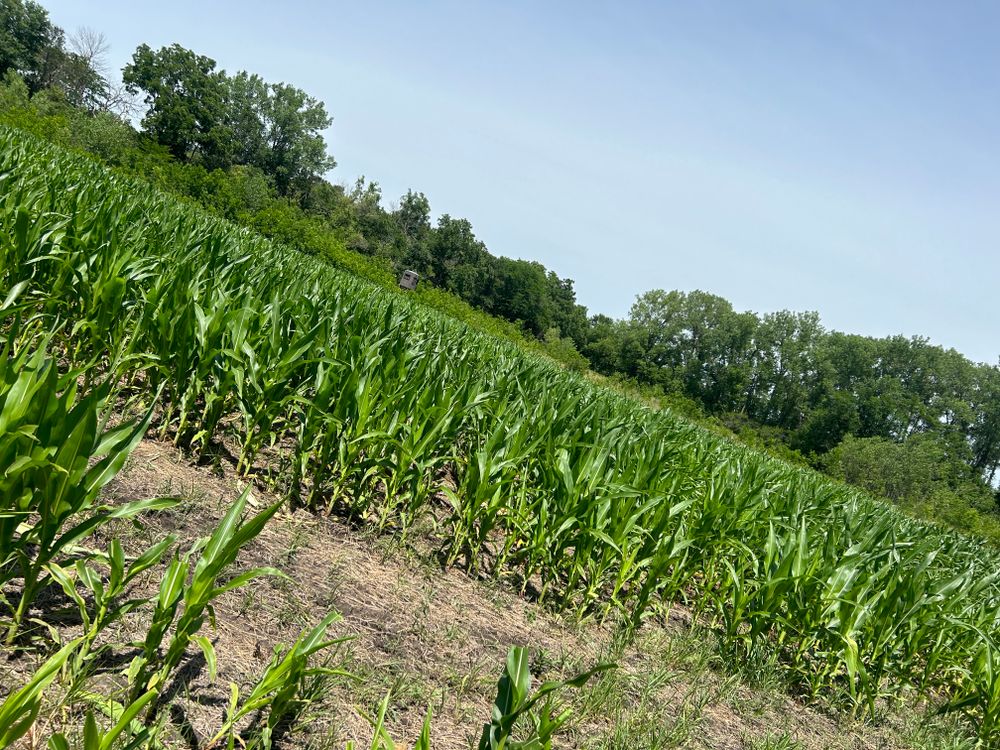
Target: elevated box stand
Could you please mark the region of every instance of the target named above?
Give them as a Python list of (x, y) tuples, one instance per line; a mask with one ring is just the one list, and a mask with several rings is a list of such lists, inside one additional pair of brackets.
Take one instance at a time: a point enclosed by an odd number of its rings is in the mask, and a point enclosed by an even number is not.
[(410, 290), (415, 290), (419, 280), (419, 274), (411, 270), (405, 270), (400, 277), (398, 284), (400, 288)]

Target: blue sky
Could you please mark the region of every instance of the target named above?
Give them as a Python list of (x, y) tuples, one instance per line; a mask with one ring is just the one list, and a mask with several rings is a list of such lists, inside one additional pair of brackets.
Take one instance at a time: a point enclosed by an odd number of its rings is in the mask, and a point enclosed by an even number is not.
[(190, 2), (42, 0), (55, 22), (70, 31), (83, 24), (104, 32), (112, 46), (109, 63), (120, 69), (141, 41), (155, 47), (176, 42), (212, 57), (225, 69), (255, 71), (267, 80), (292, 82), (324, 101), (335, 119), (327, 140), (339, 165), (328, 177), (348, 184), (361, 174), (379, 182), (389, 203), (411, 188), (427, 193), (434, 213), (467, 217), (494, 254), (533, 259), (576, 281), (577, 297), (593, 311), (623, 317), (637, 294), (650, 288), (705, 290), (727, 297), (738, 310), (817, 310), (828, 328), (873, 335), (920, 334), (980, 361), (998, 362), (1000, 334), (994, 301), (1000, 263), (1000, 5), (990, 2), (620, 2)]

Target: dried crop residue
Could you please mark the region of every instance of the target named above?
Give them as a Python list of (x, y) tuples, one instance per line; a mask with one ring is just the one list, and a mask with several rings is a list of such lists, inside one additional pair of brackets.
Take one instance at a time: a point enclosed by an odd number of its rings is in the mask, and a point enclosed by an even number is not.
[[(218, 656), (218, 679), (210, 685), (201, 656), (192, 653), (187, 673), (171, 693), (172, 747), (203, 747), (223, 718), (231, 681), (245, 690), (263, 670), (276, 644), (288, 643), (334, 608), (344, 616), (331, 633), (351, 639), (333, 653), (331, 664), (355, 674), (358, 679), (339, 678), (324, 688), (304, 731), (293, 733), (282, 746), (341, 749), (349, 739), (367, 747), (372, 735), (362, 711), (370, 713), (386, 692), (393, 692), (388, 724), (393, 737), (410, 744), (417, 735), (429, 705), (433, 708), (432, 738), (435, 750), (463, 750), (473, 745), (489, 712), (507, 648), (517, 643), (538, 650), (536, 669), (539, 680), (567, 676), (595, 665), (608, 653), (614, 635), (609, 627), (568, 622), (494, 584), (477, 581), (458, 570), (442, 570), (429, 554), (303, 511), (282, 512), (239, 557), (238, 570), (273, 565), (288, 577), (265, 577), (222, 597), (215, 606), (216, 628), (208, 630)], [(635, 645), (616, 655), (621, 668), (591, 682), (586, 690), (564, 696), (576, 707), (576, 720), (558, 740), (557, 748), (611, 748), (643, 745), (642, 736), (665, 738), (657, 747), (748, 748), (780, 726), (804, 748), (896, 748), (870, 729), (838, 726), (834, 719), (784, 698), (764, 700), (713, 670), (686, 664), (686, 613), (679, 610), (669, 623), (646, 627)], [(139, 445), (125, 469), (106, 489), (110, 501), (172, 495), (183, 498), (178, 508), (146, 518), (142, 529), (123, 523), (115, 528), (125, 548), (133, 554), (168, 533), (177, 535), (181, 548), (209, 532), (244, 486), (226, 468), (213, 470), (192, 465), (168, 444), (148, 440)], [(143, 633), (148, 613), (140, 613), (124, 626), (124, 641)], [(259, 509), (277, 500), (254, 488), (252, 502)], [(158, 572), (144, 583), (146, 595), (156, 590)]]
[[(435, 748), (465, 748), (488, 716), (497, 678), (509, 644), (526, 644), (553, 653), (582, 648), (567, 628), (515, 596), (478, 583), (456, 570), (444, 571), (413, 559), (400, 561), (403, 551), (362, 537), (342, 524), (299, 511), (277, 516), (238, 559), (239, 568), (273, 566), (283, 571), (289, 579), (265, 578), (222, 598), (216, 608), (217, 629), (211, 635), (219, 658), (218, 684), (212, 689), (201, 676), (189, 689), (220, 693), (211, 710), (194, 710), (188, 717), (199, 737), (206, 737), (221, 715), (228, 681), (247, 685), (269, 659), (274, 644), (288, 642), (332, 608), (344, 616), (333, 633), (353, 638), (341, 650), (346, 669), (357, 674), (360, 681), (340, 680), (332, 715), (319, 719), (311, 730), (329, 732), (332, 741), (369, 740), (371, 728), (355, 709), (369, 711), (389, 688), (395, 692), (390, 724), (395, 736), (412, 739), (418, 732), (429, 703), (433, 707)], [(241, 489), (239, 483), (188, 463), (168, 445), (145, 440), (107, 491), (116, 501), (167, 494), (185, 497), (179, 509), (151, 518), (141, 538), (121, 540), (136, 547), (167, 533), (177, 534), (183, 544), (209, 532)], [(259, 508), (275, 500), (256, 489), (252, 497)]]

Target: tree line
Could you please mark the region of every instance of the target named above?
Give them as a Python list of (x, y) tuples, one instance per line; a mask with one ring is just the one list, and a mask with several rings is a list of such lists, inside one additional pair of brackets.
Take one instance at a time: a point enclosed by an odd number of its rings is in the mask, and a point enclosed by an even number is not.
[(778, 312), (760, 316), (750, 312), (736, 312), (726, 299), (700, 291), (688, 293), (657, 290), (641, 295), (624, 322), (596, 316), (585, 349), (593, 367), (602, 372), (623, 374), (693, 399), (708, 413), (738, 415), (760, 425), (782, 431), (784, 441), (807, 456), (832, 451), (846, 436), (887, 438), (900, 443), (920, 435), (934, 435), (991, 483), (996, 479), (1000, 461), (1000, 370), (995, 366), (972, 363), (957, 351), (930, 344), (926, 338), (895, 336), (880, 339), (825, 330), (816, 313)]
[(625, 320), (590, 314), (576, 299), (573, 281), (559, 276), (539, 263), (494, 255), (475, 234), (471, 221), (444, 214), (434, 220), (427, 196), (413, 189), (388, 206), (377, 183), (360, 178), (352, 185), (334, 184), (326, 176), (335, 165), (322, 134), (333, 122), (322, 102), (288, 83), (271, 83), (250, 72), (220, 70), (212, 59), (176, 44), (156, 50), (140, 44), (115, 85), (103, 61), (108, 46), (102, 35), (86, 29), (68, 36), (34, 0), (0, 0), (0, 111), (6, 121), (92, 153), (109, 164), (140, 175), (231, 220), (310, 253), (344, 260), (356, 252), (381, 274), (413, 269), (429, 284), (490, 315), (514, 324), (563, 362), (630, 383), (656, 399), (788, 459), (806, 463), (965, 529), (992, 525), (997, 509), (993, 487), (1000, 475), (1000, 371), (914, 337), (871, 338), (825, 330), (816, 313), (781, 312), (764, 315), (735, 311), (727, 300), (709, 293), (654, 290), (639, 296)]
[[(922, 497), (928, 493), (958, 493), (976, 508), (991, 513), (997, 511), (993, 488), (1000, 470), (1000, 368), (972, 362), (955, 350), (932, 345), (926, 338), (897, 336), (875, 338), (826, 330), (816, 313), (777, 312), (764, 315), (735, 311), (728, 301), (711, 293), (654, 290), (639, 296), (626, 320), (617, 321), (604, 316), (593, 316), (583, 351), (596, 371), (624, 376), (679, 396), (680, 407), (714, 419), (752, 441), (784, 447), (789, 456), (893, 498), (902, 494), (885, 483), (912, 487), (905, 497)], [(888, 476), (910, 468), (918, 474), (893, 480)]]

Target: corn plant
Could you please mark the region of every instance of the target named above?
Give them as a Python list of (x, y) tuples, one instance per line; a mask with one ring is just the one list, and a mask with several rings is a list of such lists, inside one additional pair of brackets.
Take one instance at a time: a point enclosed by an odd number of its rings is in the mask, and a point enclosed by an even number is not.
[[(380, 702), (374, 716), (361, 712), (364, 717), (373, 728), (373, 737), (369, 750), (397, 750), (398, 746), (389, 733), (385, 725), (388, 708), (391, 695), (386, 695)], [(419, 737), (413, 746), (413, 750), (432, 750), (432, 746), (430, 734), (432, 717), (432, 711), (428, 707)], [(355, 743), (349, 741), (346, 745), (345, 750), (355, 750)]]
[(152, 729), (137, 723), (138, 714), (157, 698), (156, 690), (149, 690), (128, 706), (117, 711), (117, 721), (106, 731), (100, 727), (92, 711), (87, 712), (84, 721), (81, 743), (71, 745), (65, 734), (60, 732), (54, 734), (49, 738), (48, 745), (49, 750), (69, 750), (72, 746), (84, 750), (109, 750), (113, 747), (120, 747), (126, 750), (136, 750), (149, 747), (153, 734)]
[[(284, 576), (278, 569), (264, 567), (248, 570), (221, 584), (218, 579), (235, 560), (240, 550), (254, 539), (280, 507), (277, 503), (245, 521), (243, 516), (249, 496), (248, 488), (231, 506), (210, 537), (200, 540), (183, 556), (174, 555), (162, 580), (149, 629), (142, 647), (142, 654), (135, 658), (129, 668), (132, 702), (149, 689), (161, 689), (172, 672), (179, 666), (192, 642), (198, 645), (204, 654), (210, 673), (214, 678), (216, 659), (214, 648), (208, 638), (198, 635), (207, 615), (214, 621), (212, 601), (227, 592), (240, 587), (261, 576)], [(186, 581), (191, 557), (200, 551), (190, 581)], [(172, 624), (173, 633), (165, 650), (161, 651), (162, 642)], [(178, 610), (183, 602), (183, 609), (178, 617)]]
[(942, 713), (960, 711), (970, 716), (975, 724), (980, 738), (991, 743), (1000, 739), (1000, 722), (997, 717), (1000, 713), (1000, 653), (995, 642), (984, 633), (974, 628), (978, 637), (976, 649), (973, 660), (959, 670), (963, 678), (963, 686), (952, 698), (939, 709)]
[(305, 709), (304, 687), (307, 680), (320, 675), (350, 677), (348, 672), (327, 667), (309, 667), (309, 658), (319, 651), (344, 642), (345, 638), (326, 640), (326, 634), (330, 626), (339, 619), (338, 613), (329, 613), (315, 628), (301, 636), (291, 647), (284, 650), (278, 648), (263, 674), (246, 696), (241, 699), (236, 683), (230, 683), (230, 699), (225, 722), (208, 744), (212, 747), (225, 739), (227, 749), (232, 750), (237, 742), (236, 728), (242, 720), (267, 709), (267, 716), (263, 726), (258, 728), (250, 742), (240, 739), (241, 747), (260, 747), (269, 750), (280, 734), (288, 728)]
[(103, 431), (99, 419), (109, 393), (105, 385), (77, 399), (76, 373), (60, 376), (54, 362), (40, 349), (0, 356), (0, 464), (4, 469), (0, 490), (0, 584), (16, 577), (21, 580), (21, 591), (5, 635), (8, 646), (14, 641), (40, 588), (49, 583), (48, 567), (103, 525), (117, 518), (129, 518), (143, 512), (169, 507), (174, 501), (167, 499), (144, 500), (111, 507), (97, 505), (100, 491), (118, 472), (145, 431), (147, 421)]
[[(616, 667), (611, 664), (603, 664), (568, 680), (545, 682), (532, 692), (529, 651), (522, 647), (512, 647), (507, 656), (505, 670), (498, 683), (497, 696), (492, 710), (491, 721), (484, 725), (478, 746), (479, 750), (550, 750), (554, 734), (565, 724), (571, 714), (568, 708), (554, 714), (555, 709), (550, 699), (552, 694), (567, 687), (581, 688), (595, 673)], [(530, 729), (522, 739), (514, 739), (515, 729), (521, 719), (530, 719)], [(538, 703), (542, 704), (537, 714), (533, 710)]]
[[(48, 564), (48, 573), (62, 588), (64, 592), (77, 606), (84, 633), (80, 639), (80, 645), (73, 654), (71, 673), (77, 681), (86, 673), (87, 665), (102, 653), (111, 648), (113, 644), (106, 644), (95, 650), (94, 646), (100, 633), (129, 613), (149, 603), (147, 598), (124, 599), (133, 581), (142, 573), (159, 564), (167, 550), (176, 540), (171, 534), (155, 544), (130, 563), (126, 562), (125, 554), (118, 539), (111, 540), (107, 554), (97, 554), (92, 560), (80, 559), (68, 570), (55, 563)], [(99, 561), (107, 566), (109, 573), (106, 581), (92, 563)]]
[(77, 642), (73, 641), (64, 646), (47, 660), (31, 677), (25, 686), (9, 695), (0, 706), (0, 748), (6, 748), (25, 735), (32, 727), (41, 709), (45, 690), (57, 677), (73, 651), (77, 646)]

